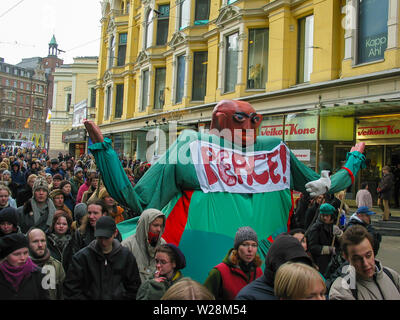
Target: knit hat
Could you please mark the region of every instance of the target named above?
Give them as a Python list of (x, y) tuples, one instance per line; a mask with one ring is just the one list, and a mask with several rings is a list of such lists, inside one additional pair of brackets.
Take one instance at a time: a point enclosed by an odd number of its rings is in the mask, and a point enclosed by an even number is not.
[(258, 245), (258, 238), (256, 233), (251, 227), (247, 226), (243, 227), (242, 227), (237, 230), (234, 241), (234, 249), (236, 249), (237, 250), (240, 244), (247, 240), (251, 240), (256, 242)]
[(20, 233), (13, 233), (8, 235), (7, 235), (0, 238), (0, 259), (3, 259), (13, 252), (19, 249), (24, 248), (29, 248), (29, 244), (27, 239), (24, 234)]
[(171, 243), (165, 244), (173, 250), (175, 258), (176, 270), (184, 269), (186, 265), (186, 260), (184, 255), (180, 249), (175, 245)]
[(61, 189), (54, 189), (54, 190), (50, 192), (49, 197), (53, 200), (55, 196), (59, 195), (63, 195), (64, 197), (64, 195)]
[(59, 163), (58, 159), (54, 158), (52, 159), (51, 160), (51, 164), (58, 164)]
[(3, 173), (4, 174), (2, 175), (7, 174), (11, 176), (11, 172), (8, 170), (4, 170)]
[(49, 194), (49, 189), (47, 181), (42, 177), (38, 177), (35, 181), (32, 189), (33, 193), (40, 189), (42, 189), (48, 192)]
[(53, 177), (53, 181), (56, 180), (61, 180), (59, 181), (63, 180), (63, 178), (61, 174), (55, 174)]
[(17, 211), (15, 208), (11, 207), (7, 207), (1, 210), (0, 211), (0, 223), (4, 222), (8, 222), (14, 225), (14, 227), (17, 227), (18, 225), (18, 218)]
[(336, 213), (336, 209), (332, 205), (328, 203), (325, 203), (321, 205), (319, 209), (321, 215), (322, 214), (326, 214), (326, 215), (330, 214), (332, 215)]
[(79, 203), (75, 206), (74, 210), (74, 214), (75, 220), (80, 221), (80, 219), (87, 214), (87, 205), (84, 203)]
[(82, 172), (83, 172), (83, 169), (80, 167), (76, 167), (74, 170), (74, 175), (77, 175), (77, 173)]

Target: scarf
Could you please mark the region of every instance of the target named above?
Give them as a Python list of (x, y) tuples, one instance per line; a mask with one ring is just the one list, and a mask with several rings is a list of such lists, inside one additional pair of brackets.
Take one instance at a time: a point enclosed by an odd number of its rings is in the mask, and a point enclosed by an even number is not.
[(51, 233), (48, 237), (52, 239), (50, 240), (53, 240), (55, 244), (55, 246), (63, 251), (67, 245), (68, 245), (72, 238), (72, 236), (68, 234), (58, 235), (54, 233)]
[(148, 240), (151, 246), (155, 247), (157, 244), (159, 236), (159, 233), (156, 234), (149, 231), (148, 234)]
[(50, 256), (50, 252), (46, 247), (46, 250), (43, 256), (39, 257), (34, 253), (31, 251), (30, 250), (30, 255), (33, 262), (34, 263), (40, 267), (43, 267), (45, 263), (49, 260)]
[(54, 214), (56, 210), (56, 209), (52, 201), (48, 198), (46, 202), (42, 208), (39, 208), (34, 198), (31, 199), (32, 212), (33, 210), (34, 224), (36, 225), (40, 218), (48, 211), (48, 215), (46, 223), (49, 226), (51, 226)]
[(11, 266), (6, 260), (2, 263), (0, 265), (0, 271), (4, 276), (5, 278), (12, 286), (17, 292), (19, 291), (19, 287), (22, 281), (30, 275), (37, 267), (29, 257), (28, 256), (26, 263), (22, 266), (14, 267), (16, 266)]

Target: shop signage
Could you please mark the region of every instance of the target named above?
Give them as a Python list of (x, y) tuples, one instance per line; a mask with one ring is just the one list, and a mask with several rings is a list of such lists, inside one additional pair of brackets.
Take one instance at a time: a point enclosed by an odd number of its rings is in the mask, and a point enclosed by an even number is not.
[(285, 141), (302, 141), (317, 140), (317, 117), (311, 116), (309, 117), (303, 117), (295, 118), (290, 120), (285, 123), (285, 129), (283, 129), (283, 124), (280, 120), (279, 122), (267, 120), (262, 123), (260, 127), (260, 136), (269, 136), (283, 138), (283, 132), (285, 137)]
[(400, 121), (398, 122), (378, 122), (372, 123), (374, 122), (362, 123), (360, 122), (357, 127), (357, 139), (369, 139), (396, 138), (400, 138)]
[(311, 153), (310, 149), (291, 149), (292, 153), (296, 156), (298, 160), (303, 161), (310, 161), (311, 159)]
[(73, 116), (72, 127), (76, 127), (84, 125), (83, 124), (83, 120), (87, 118), (87, 99), (81, 101), (74, 106)]
[(62, 133), (62, 141), (65, 143), (70, 143), (85, 142), (86, 140), (86, 131), (85, 129), (81, 129), (79, 130), (74, 130), (66, 131)]

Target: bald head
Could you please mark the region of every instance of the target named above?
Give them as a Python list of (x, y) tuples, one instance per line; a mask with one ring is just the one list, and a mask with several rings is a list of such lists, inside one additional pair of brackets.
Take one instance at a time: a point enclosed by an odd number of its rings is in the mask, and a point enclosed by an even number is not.
[(41, 258), (46, 254), (47, 250), (46, 236), (44, 232), (40, 229), (36, 228), (31, 230), (27, 233), (27, 235), (29, 243), (29, 247), (30, 255), (34, 258), (39, 259), (37, 258)]

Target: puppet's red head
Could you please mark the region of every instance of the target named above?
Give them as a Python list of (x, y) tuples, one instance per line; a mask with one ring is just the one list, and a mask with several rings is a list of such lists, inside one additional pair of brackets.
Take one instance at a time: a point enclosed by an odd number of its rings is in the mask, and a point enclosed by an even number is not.
[[(244, 148), (250, 146), (256, 142), (256, 132), (261, 123), (262, 116), (256, 113), (254, 108), (248, 103), (243, 101), (223, 100), (216, 105), (213, 111), (210, 129), (218, 130), (224, 138), (229, 140), (237, 144), (241, 144)], [(230, 130), (230, 135), (221, 133), (225, 129)]]

